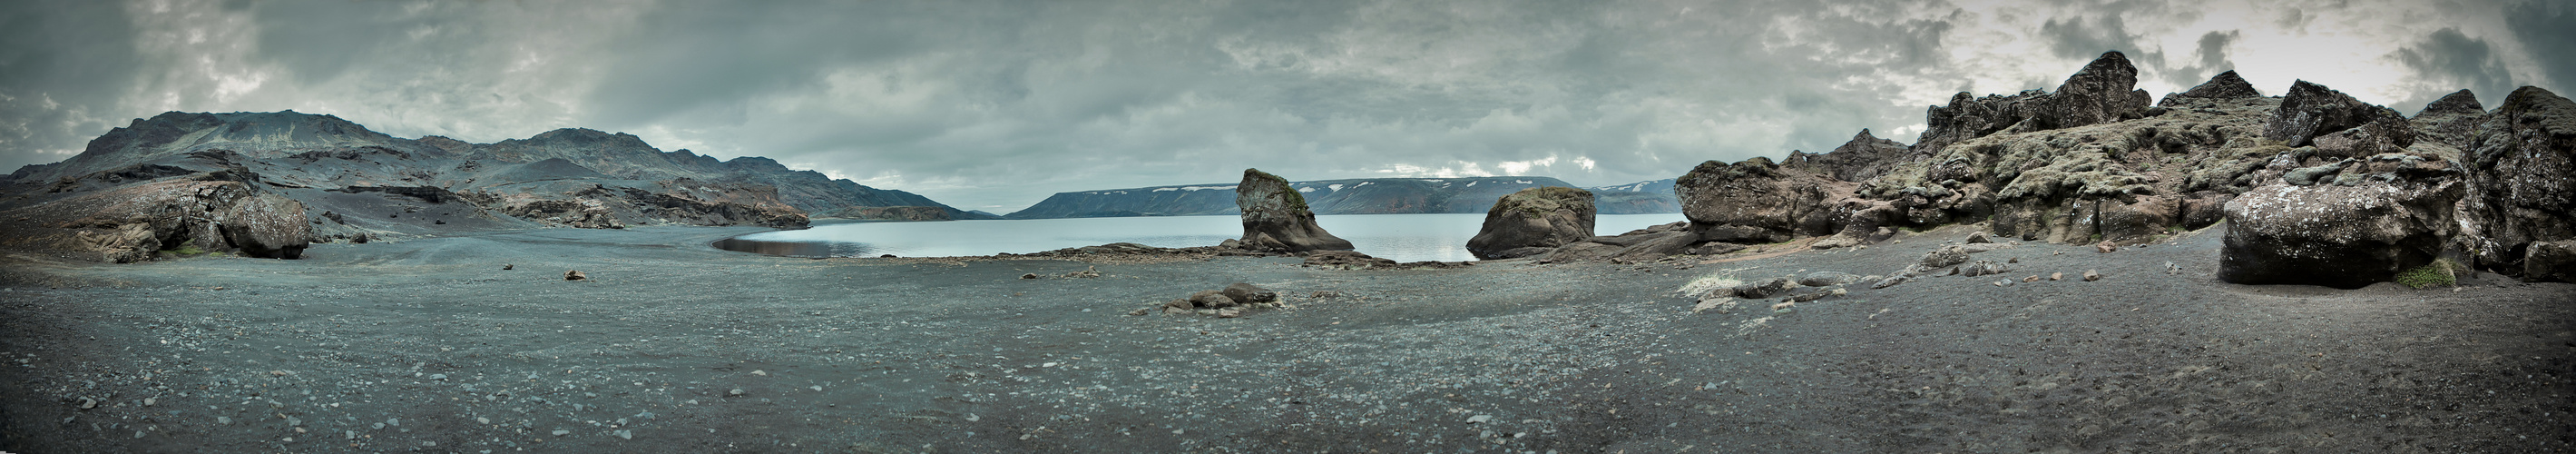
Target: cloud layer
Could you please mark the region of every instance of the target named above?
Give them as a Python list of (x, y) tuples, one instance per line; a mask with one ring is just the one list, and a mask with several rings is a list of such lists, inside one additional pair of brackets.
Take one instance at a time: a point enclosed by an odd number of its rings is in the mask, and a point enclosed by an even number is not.
[(1926, 107), (1962, 90), (1982, 94), (2049, 88), (2103, 50), (2123, 50), (2142, 66), (2142, 89), (2165, 94), (2231, 68), (2271, 94), (2302, 78), (2408, 112), (2452, 90), (2471, 88), (2491, 105), (2516, 86), (2576, 87), (2576, 8), (2553, 2), (2162, 2), (1470, 1), (652, 2), (215, 2), (140, 0), (125, 2), (8, 2), (0, 16), (0, 167), (60, 161), (109, 128), (164, 111), (296, 111), (334, 114), (398, 136), (441, 135), (484, 143), (573, 126), (634, 133), (665, 149), (685, 148), (720, 157), (758, 155), (883, 187), (914, 191), (963, 208), (1007, 213), (1059, 191), (1225, 181), (1250, 166), (1298, 179), (1509, 174), (1548, 175), (1587, 185), (1674, 177), (1698, 162), (1831, 149), (1860, 129), (1911, 143)]

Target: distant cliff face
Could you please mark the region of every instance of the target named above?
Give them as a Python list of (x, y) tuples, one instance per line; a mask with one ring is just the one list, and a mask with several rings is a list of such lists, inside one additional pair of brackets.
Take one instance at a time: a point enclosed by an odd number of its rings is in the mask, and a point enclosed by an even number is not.
[[(1290, 186), (1304, 195), (1315, 214), (1482, 213), (1503, 196), (1529, 187), (1572, 187), (1559, 179), (1544, 177), (1475, 177), (1471, 178), (1397, 178), (1332, 180), (1293, 182)], [(1146, 216), (1230, 215), (1241, 213), (1235, 205), (1235, 184), (1204, 184), (1058, 193), (1032, 207), (1004, 216), (1010, 219)]]
[[(562, 129), (493, 144), (473, 144), (437, 136), (410, 139), (396, 138), (332, 116), (285, 112), (261, 113), (166, 113), (113, 130), (92, 141), (83, 153), (62, 162), (23, 167), (0, 181), (0, 210), (47, 212), (34, 207), (105, 190), (221, 172), (256, 192), (277, 195), (302, 203), (304, 212), (290, 215), (309, 219), (319, 240), (547, 226), (610, 228), (648, 224), (806, 226), (807, 214), (856, 206), (928, 206), (951, 218), (983, 218), (907, 192), (871, 188), (811, 171), (793, 170), (767, 158), (745, 157), (724, 161), (683, 150), (664, 153), (634, 136), (583, 129)], [(41, 236), (70, 233), (39, 229), (16, 233)]]

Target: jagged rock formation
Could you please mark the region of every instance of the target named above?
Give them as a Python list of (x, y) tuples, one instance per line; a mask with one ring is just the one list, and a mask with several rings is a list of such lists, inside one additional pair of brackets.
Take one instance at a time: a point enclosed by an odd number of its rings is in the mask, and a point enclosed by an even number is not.
[(2170, 94), (2163, 100), (2158, 103), (2158, 107), (2174, 107), (2182, 105), (2185, 100), (2221, 100), (2263, 97), (2258, 90), (2232, 70), (2218, 74), (2202, 84), (2180, 93)]
[[(2351, 286), (2421, 265), (2437, 256), (2464, 257), (2484, 270), (2523, 275), (2531, 245), (2576, 237), (2576, 143), (2576, 104), (2539, 88), (2524, 87), (2490, 114), (2466, 91), (2439, 100), (2413, 120), (2315, 84), (2299, 81), (2280, 97), (2264, 97), (2231, 71), (2148, 108), (2125, 57), (2110, 52), (2069, 78), (2057, 91), (1974, 98), (1964, 93), (1928, 111), (1928, 128), (1917, 143), (1904, 149), (1865, 134), (1823, 155), (1793, 154), (1787, 163), (1757, 157), (1736, 163), (1706, 162), (1679, 179), (1676, 189), (1690, 223), (1672, 232), (1641, 232), (1619, 243), (1659, 242), (1645, 253), (1679, 253), (1736, 242), (1772, 242), (1826, 235), (1811, 247), (1850, 246), (1882, 239), (1890, 227), (1924, 228), (1953, 223), (1984, 223), (1996, 236), (2071, 244), (2133, 244), (2231, 219), (2225, 280)], [(1623, 248), (1587, 240), (1558, 248), (1543, 260), (1611, 257)]]
[(1353, 245), (1348, 241), (1332, 235), (1315, 222), (1315, 218), (1304, 197), (1283, 178), (1254, 169), (1246, 169), (1242, 182), (1234, 189), (1244, 232), (1239, 247), (1255, 251), (1278, 252), (1303, 252), (1321, 250), (1353, 250)]
[(2533, 243), (2576, 239), (2576, 176), (2576, 140), (2576, 102), (2536, 87), (2522, 87), (2508, 96), (2495, 112), (2482, 119), (2463, 162), (2474, 183), (2463, 207), (2467, 227), (2460, 247), (2475, 258), (2476, 266), (2501, 270), (2520, 270)]
[(1523, 257), (1547, 252), (1558, 246), (1592, 237), (1595, 226), (1595, 212), (1592, 193), (1584, 190), (1566, 187), (1542, 187), (1522, 190), (1500, 198), (1488, 211), (1479, 232), (1466, 243), (1467, 250), (1480, 259), (1498, 259)]
[(2285, 146), (2300, 147), (2313, 145), (2328, 159), (2364, 157), (2401, 150), (2413, 143), (2413, 129), (2406, 119), (2395, 110), (2365, 103), (2323, 86), (2301, 80), (2295, 82), (2276, 109), (2264, 132), (2264, 138), (2283, 141)]
[(2082, 126), (2141, 117), (2151, 99), (2145, 92), (2134, 88), (2137, 70), (2121, 52), (2106, 52), (2061, 84), (2056, 92), (2029, 90), (2012, 96), (1994, 95), (1974, 99), (1967, 91), (1954, 95), (1948, 106), (1934, 106), (1927, 111), (1927, 130), (1920, 135), (1914, 148), (1924, 154), (1936, 153), (1952, 143), (2003, 132), (2029, 132)]
[[(1534, 187), (1566, 187), (1571, 185), (1553, 177), (1500, 177), (1347, 179), (1293, 182), (1289, 185), (1307, 199), (1314, 214), (1333, 214), (1481, 213), (1503, 195)], [(1198, 184), (1057, 193), (1030, 207), (1004, 216), (1010, 219), (1152, 216), (1227, 215), (1241, 214), (1232, 199), (1234, 184)], [(1602, 203), (1621, 207), (1611, 214), (1674, 212), (1670, 196), (1622, 191), (1596, 193)]]
[[(806, 226), (806, 212), (854, 206), (935, 206), (954, 215), (975, 216), (908, 193), (872, 189), (807, 171), (792, 171), (766, 158), (746, 157), (723, 162), (684, 150), (664, 153), (630, 135), (579, 129), (554, 130), (531, 138), (477, 145), (442, 137), (395, 138), (333, 116), (286, 113), (166, 113), (113, 130), (92, 141), (84, 152), (62, 162), (23, 167), (0, 181), (0, 209), (37, 225), (60, 225), (68, 218), (44, 220), (30, 214), (59, 212), (42, 206), (115, 189), (170, 181), (210, 172), (226, 172), (256, 195), (244, 210), (277, 212), (296, 219), (312, 240), (377, 238), (465, 231), (546, 227), (618, 228), (637, 224), (754, 225), (789, 228)], [(135, 235), (39, 228), (13, 224), (11, 233), (39, 238), (27, 242), (61, 245), (84, 238), (127, 238)], [(228, 238), (228, 249), (258, 255), (283, 255), (302, 248), (281, 235)], [(141, 242), (119, 240), (117, 248), (141, 247)], [(157, 247), (176, 248), (180, 245), (162, 241)]]

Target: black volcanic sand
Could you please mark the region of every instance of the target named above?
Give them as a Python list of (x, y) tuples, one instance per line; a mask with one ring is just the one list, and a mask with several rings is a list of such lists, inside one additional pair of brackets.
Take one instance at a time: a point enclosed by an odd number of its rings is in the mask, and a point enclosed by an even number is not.
[[(1975, 255), (1980, 260), (2020, 259), (2006, 288), (1987, 278), (1941, 277), (1771, 310), (1767, 301), (1698, 314), (1677, 289), (1710, 275), (1741, 280), (1809, 271), (1887, 274), (1967, 229), (1900, 235), (1901, 243), (1696, 266), (1484, 264), (1456, 270), (1336, 271), (1297, 268), (1292, 259), (1234, 258), (1152, 265), (1025, 260), (964, 262), (785, 258), (712, 250), (707, 242), (759, 229), (662, 227), (614, 231), (553, 229), (354, 245), (316, 244), (301, 261), (207, 257), (131, 265), (73, 264), (21, 255), (8, 257), (0, 295), (0, 449), (18, 453), (143, 451), (1120, 452), (2317, 451), (2565, 451), (2575, 447), (2576, 285), (2483, 280), (2455, 289), (2254, 287), (2216, 283), (2217, 229), (2146, 247), (2099, 255), (2089, 247), (2030, 244)], [(1235, 319), (1125, 312), (1240, 280), (1279, 290), (1291, 306)], [(1091, 267), (1103, 277), (1022, 279)], [(2076, 280), (2088, 268), (2109, 276), (2098, 283)], [(564, 282), (565, 269), (584, 270), (591, 280)], [(2056, 271), (2069, 280), (2018, 283)]]

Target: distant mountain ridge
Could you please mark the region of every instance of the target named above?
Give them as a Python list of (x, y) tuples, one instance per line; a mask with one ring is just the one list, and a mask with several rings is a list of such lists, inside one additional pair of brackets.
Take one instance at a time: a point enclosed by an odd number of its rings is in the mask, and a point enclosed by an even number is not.
[[(1570, 184), (1552, 177), (1506, 176), (1454, 178), (1383, 178), (1327, 180), (1292, 182), (1290, 186), (1305, 195), (1315, 214), (1485, 213), (1500, 197), (1524, 189), (1543, 186), (1574, 187)], [(1199, 184), (1066, 192), (1058, 193), (1030, 207), (1004, 216), (1009, 219), (1152, 216), (1232, 215), (1241, 213), (1235, 204), (1234, 183)], [(1636, 183), (1648, 188), (1661, 181), (1663, 203), (1657, 205), (1654, 194), (1612, 190), (1596, 195), (1620, 200), (1621, 211), (1604, 210), (1604, 214), (1679, 212), (1670, 192), (1671, 179)]]
[[(0, 180), (0, 209), (19, 208), (86, 193), (184, 175), (220, 172), (308, 205), (321, 239), (547, 226), (620, 227), (631, 224), (750, 225), (803, 228), (810, 213), (874, 206), (932, 206), (955, 219), (989, 219), (903, 191), (872, 188), (807, 170), (793, 170), (769, 158), (745, 156), (723, 161), (686, 150), (663, 152), (633, 135), (578, 128), (557, 129), (526, 138), (478, 145), (435, 135), (404, 140), (334, 116), (284, 112), (199, 113), (167, 112), (111, 131), (90, 142), (84, 152), (61, 162), (26, 166)], [(419, 220), (417, 212), (454, 217)]]

